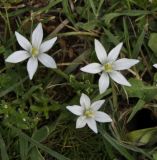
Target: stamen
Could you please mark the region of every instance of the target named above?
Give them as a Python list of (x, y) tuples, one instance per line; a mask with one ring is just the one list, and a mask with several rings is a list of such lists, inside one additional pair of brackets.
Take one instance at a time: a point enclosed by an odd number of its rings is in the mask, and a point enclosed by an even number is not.
[(107, 72), (111, 72), (112, 70), (112, 64), (108, 63), (107, 62), (104, 66), (104, 71)]
[(33, 47), (31, 52), (32, 54), (32, 56), (37, 56), (39, 52), (38, 49)]
[(91, 118), (94, 117), (94, 112), (90, 109), (89, 109), (85, 111), (84, 114), (87, 118)]

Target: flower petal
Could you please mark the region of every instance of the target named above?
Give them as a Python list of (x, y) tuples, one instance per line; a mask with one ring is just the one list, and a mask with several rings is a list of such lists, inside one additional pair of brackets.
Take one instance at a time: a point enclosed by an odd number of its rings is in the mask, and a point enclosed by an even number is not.
[(109, 115), (103, 112), (99, 111), (98, 110), (95, 114), (95, 120), (99, 122), (112, 122), (112, 120)]
[(80, 104), (83, 108), (87, 108), (90, 107), (91, 103), (90, 99), (86, 94), (82, 93), (80, 99)]
[(11, 54), (5, 61), (8, 62), (13, 63), (17, 63), (22, 61), (30, 57), (29, 53), (27, 51), (21, 50), (19, 51), (17, 51)]
[(99, 42), (96, 38), (95, 41), (95, 49), (97, 57), (102, 64), (104, 64), (107, 58), (107, 54), (105, 48), (103, 46), (100, 42), (100, 40)]
[(97, 130), (96, 122), (95, 119), (91, 118), (87, 118), (89, 119), (86, 119), (86, 122), (90, 129), (92, 129), (95, 133), (99, 132)]
[(102, 71), (102, 65), (98, 63), (93, 63), (86, 65), (86, 66), (81, 68), (80, 70), (84, 72), (90, 73), (94, 74), (99, 73)]
[(120, 59), (114, 62), (113, 65), (113, 69), (116, 70), (121, 70), (128, 69), (134, 65), (140, 62), (138, 61), (140, 60), (132, 59), (123, 58), (121, 59)]
[(55, 37), (42, 43), (40, 47), (40, 52), (42, 53), (46, 52), (51, 49), (57, 39), (57, 37)]
[(99, 90), (100, 94), (104, 93), (107, 89), (109, 86), (109, 78), (108, 74), (103, 72), (100, 77), (99, 80)]
[(116, 60), (120, 53), (120, 51), (122, 47), (123, 43), (120, 43), (109, 52), (108, 56), (107, 60), (108, 58), (108, 61), (112, 62)]
[(157, 68), (157, 64), (154, 64), (153, 67)]
[(32, 47), (31, 43), (23, 36), (19, 33), (17, 32), (15, 32), (16, 38), (18, 42), (21, 47), (29, 52), (30, 52), (30, 51)]
[(38, 66), (38, 62), (37, 58), (32, 57), (28, 60), (27, 65), (27, 70), (29, 75), (30, 81), (32, 79), (36, 71)]
[(57, 67), (56, 63), (52, 57), (44, 53), (40, 53), (42, 54), (39, 54), (38, 58), (41, 63), (45, 66), (49, 68), (57, 68)]
[(86, 120), (85, 116), (81, 116), (77, 118), (76, 124), (76, 128), (83, 128), (86, 124)]
[(83, 115), (83, 112), (84, 110), (81, 106), (75, 105), (71, 106), (67, 106), (66, 108), (71, 112), (76, 115), (81, 116), (79, 115)]
[(100, 108), (103, 104), (105, 101), (106, 100), (100, 100), (93, 102), (91, 105), (92, 110), (96, 111), (100, 109)]
[(111, 71), (113, 72), (109, 73), (110, 77), (116, 82), (119, 84), (127, 86), (131, 86), (131, 85), (121, 73), (117, 71)]
[(40, 46), (43, 38), (43, 32), (42, 25), (40, 22), (34, 30), (32, 34), (32, 43), (33, 47), (37, 48), (38, 50)]

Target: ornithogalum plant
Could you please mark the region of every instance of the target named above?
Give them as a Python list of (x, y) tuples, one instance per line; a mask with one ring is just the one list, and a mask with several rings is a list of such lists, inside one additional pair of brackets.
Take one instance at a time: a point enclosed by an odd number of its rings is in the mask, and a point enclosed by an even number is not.
[(103, 112), (99, 111), (98, 111), (105, 101), (106, 100), (99, 100), (92, 103), (91, 102), (90, 98), (86, 95), (82, 93), (81, 97), (80, 98), (80, 106), (78, 105), (67, 106), (66, 108), (74, 114), (78, 116), (79, 116), (76, 122), (76, 128), (81, 128), (85, 126), (87, 124), (89, 128), (93, 130), (96, 134), (98, 132), (97, 130), (96, 121), (104, 123), (107, 122), (112, 122), (112, 120), (109, 115)]
[(93, 74), (100, 73), (102, 73), (99, 80), (99, 89), (100, 93), (102, 93), (106, 91), (106, 90), (109, 86), (109, 78), (110, 76), (112, 80), (122, 85), (131, 86), (131, 85), (126, 79), (119, 71), (123, 70), (128, 69), (139, 62), (139, 60), (135, 59), (130, 59), (124, 58), (116, 60), (119, 54), (122, 47), (122, 43), (120, 43), (114, 48), (110, 51), (108, 55), (107, 54), (105, 49), (102, 45), (98, 40), (95, 40), (95, 49), (97, 57), (100, 62), (101, 63), (93, 63), (89, 64), (82, 68), (81, 67), (81, 71)]
[(57, 37), (51, 39), (44, 42), (42, 42), (43, 38), (43, 32), (42, 25), (40, 22), (34, 30), (31, 37), (31, 43), (23, 36), (20, 33), (16, 32), (15, 31), (16, 38), (19, 44), (24, 50), (22, 50), (16, 51), (9, 56), (6, 60), (6, 62), (15, 63), (17, 63), (29, 58), (28, 62), (27, 63), (27, 69), (29, 76), (30, 79), (32, 79), (37, 69), (38, 65), (38, 60), (45, 66), (49, 68), (57, 68), (56, 63), (52, 57), (44, 53), (51, 49), (57, 39)]

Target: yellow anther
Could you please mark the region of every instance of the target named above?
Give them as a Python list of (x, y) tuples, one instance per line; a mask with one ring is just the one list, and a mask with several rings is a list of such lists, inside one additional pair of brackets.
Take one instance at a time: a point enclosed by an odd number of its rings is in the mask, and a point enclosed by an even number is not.
[(32, 56), (34, 56), (38, 55), (38, 51), (39, 53), (38, 49), (33, 47), (31, 52), (32, 54)]
[(89, 109), (85, 111), (84, 114), (87, 118), (92, 118), (94, 116), (94, 112), (90, 109)]
[(104, 66), (104, 71), (107, 72), (111, 72), (112, 70), (112, 64), (108, 63), (107, 62)]

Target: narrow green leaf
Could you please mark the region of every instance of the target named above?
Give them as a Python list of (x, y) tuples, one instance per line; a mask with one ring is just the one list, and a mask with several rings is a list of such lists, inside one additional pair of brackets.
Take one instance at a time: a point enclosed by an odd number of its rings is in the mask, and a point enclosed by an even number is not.
[(144, 107), (145, 103), (145, 101), (141, 99), (139, 99), (137, 103), (133, 108), (132, 112), (127, 121), (127, 124), (131, 119), (132, 121), (132, 119), (136, 113)]
[(75, 20), (73, 14), (69, 5), (69, 1), (65, 0), (62, 1), (63, 10), (66, 15), (72, 24), (75, 26)]
[(28, 158), (26, 158), (28, 154), (28, 142), (25, 138), (24, 140), (23, 137), (19, 136), (20, 152), (21, 160), (25, 160)]
[(51, 149), (45, 146), (32, 138), (28, 136), (23, 132), (19, 129), (12, 126), (8, 126), (14, 131), (18, 134), (22, 136), (22, 137), (28, 141), (42, 150), (49, 154), (53, 157), (59, 160), (69, 160), (69, 158), (66, 158), (66, 157)]
[(135, 49), (133, 49), (132, 58), (137, 58), (142, 46), (142, 45), (144, 41), (145, 33), (145, 29), (144, 27), (139, 37), (138, 38), (136, 43), (133, 48)]
[(134, 160), (134, 157), (122, 146), (121, 146), (119, 142), (114, 139), (105, 131), (101, 129), (99, 130), (104, 139), (109, 143), (123, 156), (128, 160)]
[(121, 12), (119, 12), (115, 13), (117, 12), (107, 14), (102, 18), (104, 19), (106, 24), (108, 25), (111, 23), (111, 19), (112, 21), (113, 19), (118, 17), (121, 16), (129, 16), (134, 17), (138, 16), (151, 14), (153, 12), (141, 10), (128, 10)]
[(91, 7), (95, 16), (97, 17), (97, 13), (95, 5), (93, 0), (88, 0), (90, 5), (91, 5)]
[(0, 144), (1, 156), (2, 160), (9, 160), (9, 159), (6, 148), (5, 143), (2, 137), (1, 132), (0, 134)]

